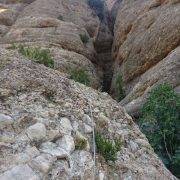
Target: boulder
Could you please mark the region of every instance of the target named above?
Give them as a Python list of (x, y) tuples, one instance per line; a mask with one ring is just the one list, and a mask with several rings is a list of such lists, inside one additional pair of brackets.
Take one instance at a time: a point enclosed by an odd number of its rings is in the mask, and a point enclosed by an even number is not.
[(16, 166), (10, 170), (5, 172), (4, 174), (0, 175), (0, 179), (3, 180), (10, 180), (8, 179), (15, 180), (22, 180), (27, 179), (40, 180), (40, 177), (35, 174), (37, 173), (33, 172), (33, 170), (27, 165), (18, 165), (20, 166)]
[[(75, 136), (75, 132), (73, 128), (76, 122), (78, 131), (84, 135), (84, 123), (92, 126), (94, 122), (96, 126), (99, 120), (100, 114), (103, 121), (109, 123), (103, 123), (104, 127), (97, 129), (100, 134), (104, 135), (108, 139), (121, 139), (123, 142), (120, 150), (117, 154), (117, 161), (112, 165), (116, 168), (111, 169), (107, 162), (104, 161), (102, 156), (96, 151), (96, 157), (98, 160), (98, 164), (96, 168), (97, 176), (103, 172), (106, 178), (113, 178), (115, 173), (116, 177), (124, 179), (130, 177), (133, 179), (156, 179), (165, 180), (174, 179), (174, 177), (165, 167), (161, 161), (154, 153), (147, 140), (130, 117), (118, 103), (105, 93), (102, 93), (80, 84), (66, 78), (59, 72), (36, 63), (24, 59), (20, 56), (17, 56), (7, 49), (3, 51), (1, 50), (2, 54), (9, 58), (9, 63), (4, 64), (0, 72), (0, 89), (6, 89), (11, 92), (8, 96), (8, 101), (0, 101), (0, 108), (1, 112), (8, 115), (8, 111), (12, 118), (23, 117), (25, 112), (31, 113), (38, 122), (45, 123), (47, 131), (61, 127), (61, 135), (70, 135)], [(59, 160), (54, 162), (48, 174), (49, 179), (55, 177), (76, 178), (93, 179), (93, 171), (94, 161), (92, 157), (92, 152), (93, 144), (92, 133), (86, 134), (88, 143), (91, 148), (74, 150), (73, 146), (69, 146), (68, 141), (64, 141), (64, 145), (60, 143), (63, 137), (58, 137), (51, 142), (46, 138), (42, 144), (34, 144), (41, 154), (47, 154)], [(13, 132), (16, 137), (14, 143), (8, 146), (4, 141), (6, 146), (2, 145), (4, 149), (0, 156), (1, 160), (0, 173), (4, 176), (8, 171), (10, 167), (14, 166), (14, 161), (12, 161), (14, 155), (14, 151), (20, 153), (24, 153), (27, 146), (32, 146), (32, 142), (22, 134), (30, 127), (22, 126), (24, 129), (21, 133), (17, 133), (12, 129), (3, 129), (2, 133)], [(42, 175), (46, 177), (48, 169), (49, 171), (49, 165), (46, 166), (46, 161), (40, 158), (40, 166), (32, 166), (34, 168), (30, 174), (38, 177)], [(19, 161), (19, 165), (27, 167), (28, 159), (26, 161)], [(47, 98), (45, 92), (51, 92), (53, 99)], [(91, 112), (89, 108), (89, 102), (91, 105)], [(70, 148), (71, 154), (66, 150)], [(63, 162), (64, 165), (58, 165)], [(42, 165), (41, 169), (38, 168)], [(44, 137), (44, 135), (39, 137)], [(21, 165), (24, 162), (25, 164)]]
[(179, 73), (179, 67), (180, 51), (180, 47), (178, 47), (173, 51), (165, 58), (156, 65), (148, 70), (137, 79), (135, 79), (136, 84), (134, 86), (134, 83), (129, 83), (129, 88), (131, 89), (129, 93), (120, 103), (124, 106), (128, 113), (134, 116), (138, 116), (139, 115), (139, 111), (142, 106), (146, 101), (149, 95), (149, 92), (156, 86), (160, 84), (167, 83), (171, 85), (175, 88), (179, 86), (180, 83), (179, 78), (180, 74)]
[(66, 150), (68, 153), (72, 153), (74, 151), (75, 147), (75, 145), (73, 137), (68, 135), (66, 135), (64, 136), (56, 142), (58, 144), (58, 148), (59, 147)]
[(4, 114), (0, 114), (0, 128), (3, 128), (13, 124), (13, 119), (9, 116)]
[(46, 135), (46, 128), (44, 124), (40, 123), (37, 123), (33, 125), (28, 128), (26, 132), (28, 136), (31, 140), (32, 141), (41, 141), (45, 139)]
[[(114, 29), (114, 38), (112, 52), (113, 57), (115, 60), (113, 77), (111, 87), (112, 94), (116, 94), (116, 78), (121, 75), (124, 83), (123, 84), (126, 93), (126, 97), (121, 103), (129, 112), (133, 111), (138, 112), (140, 106), (144, 103), (146, 99), (145, 95), (152, 87), (162, 83), (169, 83), (175, 88), (179, 85), (178, 70), (179, 49), (180, 33), (180, 4), (170, 0), (161, 1), (155, 0), (153, 1), (149, 0), (125, 1), (125, 0), (120, 3)], [(130, 110), (133, 106), (135, 110)]]

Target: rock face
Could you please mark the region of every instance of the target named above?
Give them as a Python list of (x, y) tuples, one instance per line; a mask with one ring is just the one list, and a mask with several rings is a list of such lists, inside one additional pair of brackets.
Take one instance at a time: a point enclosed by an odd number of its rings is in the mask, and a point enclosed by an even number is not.
[[(2, 15), (6, 20), (1, 21), (1, 26), (5, 29), (1, 35), (0, 42), (0, 161), (0, 179), (5, 180), (28, 180), (85, 179), (89, 180), (98, 179), (106, 180), (110, 179), (175, 180), (174, 176), (167, 170), (161, 161), (154, 153), (146, 138), (140, 131), (132, 119), (121, 106), (106, 93), (100, 92), (94, 89), (99, 87), (99, 73), (95, 64), (98, 64), (97, 59), (106, 62), (110, 61), (110, 53), (105, 51), (111, 46), (112, 40), (112, 34), (107, 25), (107, 16), (100, 24), (100, 20), (88, 5), (86, 0), (25, 0), (18, 4), (15, 0), (0, 1), (5, 6), (14, 9), (18, 8), (15, 14), (11, 13), (8, 16)], [(94, 129), (105, 138), (111, 140), (114, 144), (116, 139), (121, 142), (121, 147), (116, 148), (117, 152), (115, 162), (106, 161), (102, 155), (98, 153), (98, 148), (95, 153), (93, 140)], [(89, 87), (81, 84), (69, 79), (70, 75), (69, 69), (75, 70), (82, 67), (89, 75), (91, 82)], [(37, 63), (34, 49), (46, 50), (48, 51), (54, 63), (53, 67), (46, 66), (42, 63)], [(177, 57), (179, 50), (178, 48), (163, 61), (168, 64), (170, 58), (177, 62)], [(95, 41), (103, 46), (98, 49), (100, 53), (97, 57), (93, 42)], [(166, 66), (166, 71), (174, 70), (175, 66), (167, 66), (160, 62), (159, 67)], [(22, 54), (22, 47), (33, 49), (32, 51)], [(149, 75), (147, 70), (142, 82), (146, 83), (146, 80)], [(158, 77), (162, 79), (167, 77), (153, 69), (158, 73)], [(44, 55), (48, 60), (48, 55)]]
[[(180, 58), (179, 52), (180, 32), (180, 5), (179, 1), (165, 0), (160, 1), (158, 0), (139, 0), (135, 1), (133, 0), (125, 1), (125, 0), (121, 2), (114, 29), (113, 56), (115, 60), (114, 71), (114, 75), (112, 85), (112, 92), (115, 93), (115, 80), (118, 74), (121, 74), (123, 78), (127, 97), (125, 99), (122, 103), (123, 105), (127, 105), (128, 109), (133, 104), (141, 103), (142, 104), (148, 91), (154, 86), (160, 83), (165, 82), (172, 84), (174, 88), (179, 87), (178, 69), (178, 65)], [(138, 111), (135, 107), (133, 111)]]
[[(0, 170), (1, 174), (0, 179), (6, 180), (11, 179), (93, 179), (94, 175), (93, 172), (94, 166), (92, 140), (92, 131), (86, 131), (84, 125), (92, 127), (95, 122), (96, 129), (99, 126), (104, 128), (99, 128), (99, 132), (105, 135), (110, 139), (118, 138), (122, 140), (123, 144), (117, 155), (117, 159), (112, 168), (106, 163), (98, 153), (96, 155), (96, 174), (97, 178), (102, 176), (106, 179), (113, 179), (116, 177), (122, 179), (157, 179), (168, 180), (174, 178), (154, 153), (147, 140), (121, 106), (108, 95), (97, 91), (68, 79), (61, 73), (45, 66), (26, 59), (18, 54), (6, 49), (1, 48), (0, 94), (0, 102), (1, 122), (7, 119), (7, 123), (1, 127), (1, 146), (0, 160), (1, 158)], [(83, 146), (82, 149), (76, 149), (77, 145), (77, 132), (82, 134), (83, 140), (88, 140), (89, 148)], [(4, 58), (8, 58), (8, 62), (2, 63)]]
[[(51, 2), (47, 0), (36, 0), (30, 4), (25, 6), (18, 11), (19, 16), (14, 24), (14, 18), (13, 18), (16, 14), (13, 16), (2, 15), (6, 12), (9, 12), (9, 10), (4, 10), (0, 15), (6, 18), (3, 22), (10, 22), (11, 27), (9, 31), (3, 25), (1, 29), (3, 36), (0, 41), (0, 43), (5, 44), (23, 44), (24, 48), (26, 46), (46, 48), (50, 49), (55, 62), (55, 69), (67, 74), (74, 70), (79, 68), (84, 69), (90, 78), (90, 87), (98, 88), (100, 82), (98, 78), (96, 67), (90, 62), (95, 60), (96, 53), (94, 49), (93, 40), (97, 35), (97, 31), (100, 23), (98, 17), (95, 15), (87, 4), (85, 0), (79, 1), (77, 0), (73, 2), (67, 1), (60, 1), (52, 0)], [(6, 20), (10, 16), (11, 20)], [(87, 43), (83, 38), (87, 39)]]

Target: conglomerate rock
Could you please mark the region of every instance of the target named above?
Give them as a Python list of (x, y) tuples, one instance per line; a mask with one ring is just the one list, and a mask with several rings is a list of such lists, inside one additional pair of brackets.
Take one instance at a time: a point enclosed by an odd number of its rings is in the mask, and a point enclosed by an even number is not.
[[(43, 0), (37, 0), (19, 9), (18, 13), (18, 17), (16, 21), (11, 20), (11, 27), (7, 29), (4, 25), (0, 26), (0, 31), (2, 35), (2, 39), (1, 37), (0, 42), (4, 47), (4, 44), (14, 44), (17, 46), (21, 45), (25, 47), (32, 47), (45, 48), (50, 50), (55, 63), (55, 69), (67, 74), (68, 74), (75, 69), (82, 69), (87, 72), (87, 74), (90, 78), (90, 86), (96, 88), (100, 88), (100, 82), (99, 75), (102, 72), (97, 72), (95, 65), (93, 65), (91, 61), (95, 61), (96, 54), (93, 43), (93, 38), (96, 38), (99, 25), (99, 20), (97, 16), (93, 12), (88, 5), (86, 1), (79, 1), (77, 0), (72, 3), (71, 1)], [(8, 16), (3, 16), (3, 14), (0, 14), (1, 17), (6, 17), (5, 22), (9, 22), (7, 21)], [(17, 4), (9, 4), (3, 6), (17, 6)]]
[[(118, 75), (122, 75), (123, 80), (127, 97), (123, 104), (132, 103), (131, 105), (137, 105), (131, 101), (139, 101), (138, 97), (144, 99), (146, 92), (154, 86), (160, 83), (170, 83), (174, 88), (178, 87), (180, 82), (178, 77), (179, 63), (180, 57), (179, 53), (180, 31), (180, 5), (179, 1), (169, 0), (125, 0), (120, 3), (114, 29), (114, 39), (112, 53), (114, 60), (115, 58), (114, 72), (111, 90), (113, 94), (116, 94), (115, 82)], [(137, 97), (137, 89), (141, 89), (141, 91)], [(154, 77), (150, 80), (150, 73)], [(137, 107), (135, 111), (140, 110)], [(171, 79), (173, 76), (173, 82)]]
[[(24, 0), (20, 3), (14, 0), (0, 1), (7, 7), (20, 7), (15, 13), (12, 18), (11, 13), (6, 16), (0, 13), (0, 17), (9, 17), (10, 21), (3, 20), (0, 27), (1, 36), (0, 41), (0, 180), (53, 180), (78, 179), (91, 180), (95, 178), (104, 180), (113, 179), (132, 180), (130, 179), (147, 180), (170, 180), (175, 178), (165, 167), (161, 161), (156, 155), (146, 139), (132, 119), (121, 106), (106, 93), (103, 93), (69, 79), (69, 69), (74, 69), (83, 68), (90, 77), (91, 81), (90, 87), (99, 88), (99, 78), (96, 66), (91, 62), (96, 62), (96, 54), (93, 42), (96, 38), (102, 40), (108, 32), (109, 35), (106, 40), (107, 44), (102, 48), (107, 48), (113, 36), (107, 27), (105, 34), (101, 28), (106, 24), (101, 25), (97, 16), (88, 5), (86, 0)], [(113, 141), (118, 140), (122, 143), (117, 152), (115, 163), (110, 161), (106, 162), (103, 156), (96, 152), (94, 160), (93, 153), (94, 149), (93, 137), (94, 127), (104, 138)], [(22, 55), (19, 50), (18, 47), (42, 49), (48, 49), (54, 62), (54, 67), (52, 68), (39, 64), (32, 58)], [(97, 37), (99, 29), (101, 36)], [(81, 37), (86, 37), (86, 41)], [(145, 83), (146, 78), (142, 79)]]
[[(97, 91), (68, 79), (58, 71), (46, 67), (24, 58), (24, 57), (7, 49), (1, 48), (0, 85), (0, 123), (4, 125), (1, 126), (0, 159), (0, 170), (1, 174), (0, 179), (4, 180), (23, 179), (91, 179), (94, 177), (93, 170), (94, 166), (93, 153), (92, 130), (86, 131), (87, 127), (93, 128), (94, 123), (96, 129), (107, 138), (111, 140), (119, 138), (123, 142), (122, 146), (117, 155), (117, 159), (114, 164), (108, 165), (98, 153), (96, 155), (96, 177), (105, 177), (102, 179), (148, 179), (166, 180), (175, 179), (154, 153), (146, 138), (139, 130), (137, 126), (118, 103), (105, 93), (101, 93)], [(76, 149), (77, 145), (77, 136), (88, 140), (89, 148), (84, 147)]]

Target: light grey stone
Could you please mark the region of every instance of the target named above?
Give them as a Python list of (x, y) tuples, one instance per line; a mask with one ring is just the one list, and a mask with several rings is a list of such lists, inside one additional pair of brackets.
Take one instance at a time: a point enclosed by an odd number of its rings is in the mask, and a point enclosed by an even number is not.
[(51, 168), (53, 163), (53, 162), (57, 159), (52, 156), (48, 154), (43, 154), (33, 159), (31, 163), (31, 166), (36, 169), (45, 174), (49, 172), (50, 168)]
[(41, 123), (37, 123), (33, 125), (28, 128), (26, 134), (27, 132), (28, 137), (33, 141), (39, 141), (45, 139), (46, 135), (46, 128), (44, 124)]
[(5, 173), (0, 176), (0, 179), (3, 180), (40, 180), (40, 177), (37, 175), (36, 174), (28, 165), (18, 165), (20, 166), (16, 166), (10, 170), (6, 171)]
[(12, 124), (13, 123), (13, 119), (9, 116), (4, 114), (0, 114), (0, 129), (1, 129)]
[(57, 146), (57, 144), (50, 142), (45, 142), (47, 143), (43, 143), (41, 146), (41, 152), (46, 153), (47, 153), (58, 158), (58, 159), (63, 158), (68, 158), (69, 156), (68, 152), (65, 150)]
[(84, 132), (88, 134), (91, 133), (92, 133), (93, 129), (92, 127), (86, 124), (84, 124)]
[(56, 142), (58, 144), (58, 148), (59, 147), (65, 150), (69, 153), (72, 153), (74, 151), (75, 147), (74, 140), (72, 136), (66, 135), (64, 136)]
[(63, 134), (69, 134), (70, 135), (72, 130), (73, 130), (70, 120), (67, 118), (63, 117), (62, 119), (61, 117), (60, 124), (60, 132)]
[(133, 151), (131, 152), (136, 152), (138, 149), (138, 144), (134, 142), (131, 140), (129, 141), (130, 149)]

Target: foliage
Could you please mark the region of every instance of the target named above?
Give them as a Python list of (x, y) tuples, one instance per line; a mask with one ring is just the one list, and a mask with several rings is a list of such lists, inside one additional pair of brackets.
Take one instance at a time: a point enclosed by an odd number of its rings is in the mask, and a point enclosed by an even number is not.
[(75, 69), (71, 71), (70, 74), (70, 78), (73, 79), (73, 80), (88, 86), (90, 84), (90, 80), (89, 76), (84, 69)]
[(89, 0), (88, 3), (91, 8), (95, 10), (96, 13), (100, 20), (103, 20), (104, 15), (103, 17), (104, 4), (103, 0)]
[(63, 17), (64, 16), (60, 15), (58, 17), (59, 20), (63, 21)]
[(179, 172), (180, 166), (180, 147), (179, 145), (178, 149), (176, 149), (175, 153), (172, 159), (172, 172), (178, 177), (180, 177), (180, 170)]
[(115, 86), (117, 93), (117, 97), (118, 101), (120, 101), (125, 97), (125, 93), (123, 87), (123, 83), (122, 76), (119, 74), (118, 74), (115, 81)]
[(12, 49), (13, 50), (18, 48), (18, 46), (17, 45), (13, 43), (13, 45), (12, 43), (10, 47), (8, 47), (8, 49)]
[(20, 53), (25, 56), (29, 58), (34, 60), (36, 62), (40, 64), (43, 64), (48, 67), (53, 68), (54, 66), (54, 62), (50, 54), (50, 51), (47, 49), (41, 49), (33, 47), (25, 47), (21, 45), (18, 48)]
[(176, 94), (171, 86), (167, 84), (163, 84), (156, 87), (150, 94), (150, 96), (145, 104), (142, 108), (142, 115), (140, 119), (140, 126), (143, 131), (146, 135), (155, 151), (163, 161), (168, 168), (176, 175), (180, 177), (177, 173), (177, 169), (180, 169), (180, 96)]
[(97, 152), (102, 155), (105, 159), (107, 161), (111, 161), (115, 162), (117, 157), (117, 152), (121, 149), (122, 143), (120, 140), (115, 140), (114, 142), (109, 140), (109, 139), (104, 138), (100, 133), (96, 132), (95, 137)]
[(85, 139), (77, 139), (75, 142), (75, 149), (78, 150), (82, 150), (86, 148), (87, 144), (87, 140)]
[(81, 41), (85, 44), (87, 44), (89, 40), (89, 36), (88, 38), (87, 34), (80, 34)]

